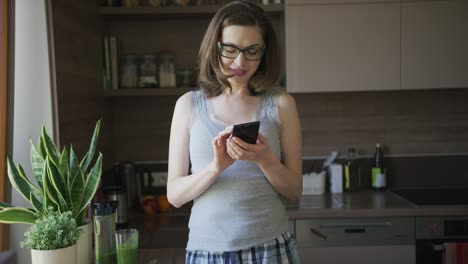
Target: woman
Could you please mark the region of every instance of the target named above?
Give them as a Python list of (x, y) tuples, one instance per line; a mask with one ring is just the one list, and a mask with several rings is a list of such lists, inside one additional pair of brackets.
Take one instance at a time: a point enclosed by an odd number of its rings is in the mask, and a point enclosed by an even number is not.
[[(169, 176), (167, 188), (169, 202), (176, 207), (194, 200), (189, 223), (190, 230), (186, 256), (186, 263), (299, 263), (294, 237), (288, 231), (288, 221), (280, 196), (293, 200), (298, 199), (302, 191), (302, 165), (300, 124), (294, 99), (286, 93), (272, 88), (280, 73), (278, 44), (271, 23), (260, 7), (248, 1), (236, 1), (226, 5), (215, 14), (206, 32), (198, 55), (200, 91), (190, 92), (179, 98), (176, 104), (172, 122), (169, 151)], [(260, 129), (256, 144), (249, 144), (236, 137), (231, 138), (232, 125), (260, 120)]]

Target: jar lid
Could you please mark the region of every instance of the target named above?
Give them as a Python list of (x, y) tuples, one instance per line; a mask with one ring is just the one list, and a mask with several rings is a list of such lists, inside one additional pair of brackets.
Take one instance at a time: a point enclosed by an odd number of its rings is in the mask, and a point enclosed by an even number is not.
[(97, 202), (93, 204), (93, 214), (96, 216), (101, 216), (113, 214), (116, 212), (118, 205), (118, 201), (110, 201), (106, 202)]

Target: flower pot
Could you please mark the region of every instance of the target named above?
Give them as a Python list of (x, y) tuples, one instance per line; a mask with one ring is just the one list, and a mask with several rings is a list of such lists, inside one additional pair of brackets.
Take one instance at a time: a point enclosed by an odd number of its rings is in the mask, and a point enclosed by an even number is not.
[(72, 246), (65, 248), (54, 250), (37, 250), (31, 249), (31, 254), (32, 264), (61, 264), (65, 263), (70, 264), (77, 264), (77, 244), (72, 245)]
[(92, 221), (88, 220), (86, 224), (79, 227), (79, 228), (83, 230), (78, 241), (77, 242), (77, 264), (91, 264), (93, 259), (92, 242), (93, 228)]

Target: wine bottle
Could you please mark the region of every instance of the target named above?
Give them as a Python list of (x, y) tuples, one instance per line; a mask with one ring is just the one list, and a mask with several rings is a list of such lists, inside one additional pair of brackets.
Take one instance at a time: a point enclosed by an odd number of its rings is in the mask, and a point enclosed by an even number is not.
[(371, 174), (372, 176), (371, 183), (372, 181), (372, 188), (377, 191), (385, 190), (386, 188), (386, 179), (385, 170), (383, 162), (383, 154), (381, 146), (378, 142), (376, 146), (372, 168)]

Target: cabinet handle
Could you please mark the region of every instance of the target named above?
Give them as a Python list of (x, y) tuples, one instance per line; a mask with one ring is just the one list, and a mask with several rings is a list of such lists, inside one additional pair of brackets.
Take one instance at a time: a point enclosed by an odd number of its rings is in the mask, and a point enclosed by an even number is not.
[(310, 232), (316, 235), (316, 236), (320, 237), (325, 240), (327, 239), (327, 236), (322, 233), (319, 231), (313, 228), (310, 228)]

